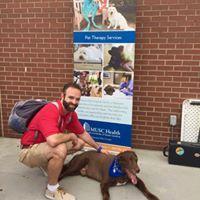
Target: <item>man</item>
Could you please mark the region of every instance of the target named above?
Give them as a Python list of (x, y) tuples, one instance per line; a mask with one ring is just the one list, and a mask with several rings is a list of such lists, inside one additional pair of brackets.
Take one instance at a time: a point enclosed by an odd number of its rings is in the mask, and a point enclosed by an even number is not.
[[(34, 117), (29, 124), (28, 129), (23, 135), (21, 139), (21, 143), (22, 149), (19, 156), (19, 160), (24, 164), (30, 167), (40, 167), (46, 170), (48, 175), (48, 182), (46, 191), (45, 196), (50, 199), (61, 200), (74, 200), (75, 197), (65, 192), (59, 187), (58, 178), (62, 169), (66, 156), (71, 152), (77, 151), (83, 148), (84, 144), (87, 143), (98, 151), (106, 154), (109, 153), (96, 143), (89, 134), (83, 128), (78, 119), (77, 115), (75, 111), (79, 103), (81, 96), (81, 91), (80, 86), (74, 83), (64, 85), (61, 100), (59, 100), (55, 103), (49, 103), (42, 108)], [(66, 130), (72, 132), (65, 135), (64, 131)]]

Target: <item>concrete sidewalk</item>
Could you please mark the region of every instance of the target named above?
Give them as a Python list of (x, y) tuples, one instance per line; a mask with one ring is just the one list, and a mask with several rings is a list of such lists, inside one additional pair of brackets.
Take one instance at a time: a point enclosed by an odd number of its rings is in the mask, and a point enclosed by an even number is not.
[[(199, 168), (186, 167), (182, 166), (170, 165), (167, 163), (167, 159), (163, 157), (162, 152), (156, 151), (139, 150), (135, 149), (136, 152), (139, 158), (139, 164), (141, 171), (139, 175), (146, 184), (150, 191), (156, 195), (162, 200), (200, 200), (200, 172)], [(0, 200), (45, 200), (44, 193), (46, 185), (46, 179), (38, 168), (31, 169), (18, 162), (19, 141), (18, 139), (4, 138), (0, 137)], [(99, 183), (86, 177), (76, 176), (66, 178), (61, 181), (61, 185), (70, 193), (76, 196), (78, 200), (102, 200)], [(110, 188), (111, 200), (144, 200), (146, 199), (133, 185), (122, 186)]]

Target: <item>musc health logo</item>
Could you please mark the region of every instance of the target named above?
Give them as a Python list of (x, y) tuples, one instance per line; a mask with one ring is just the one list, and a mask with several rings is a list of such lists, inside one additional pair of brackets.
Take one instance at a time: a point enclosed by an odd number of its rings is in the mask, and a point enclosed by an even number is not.
[(90, 132), (95, 133), (107, 134), (111, 135), (120, 136), (120, 131), (118, 130), (113, 130), (105, 128), (95, 127), (91, 127), (89, 123), (85, 122), (83, 125), (83, 126), (86, 131), (92, 133)]
[(85, 122), (83, 125), (84, 129), (88, 132), (90, 132), (91, 128), (89, 124), (90, 123)]

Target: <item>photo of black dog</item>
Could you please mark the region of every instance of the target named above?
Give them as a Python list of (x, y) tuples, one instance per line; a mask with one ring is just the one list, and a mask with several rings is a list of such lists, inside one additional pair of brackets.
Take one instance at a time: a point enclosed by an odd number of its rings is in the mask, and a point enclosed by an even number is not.
[(111, 56), (110, 60), (108, 64), (109, 67), (112, 67), (116, 70), (120, 68), (121, 66), (122, 60), (122, 56), (121, 56), (124, 49), (124, 46), (121, 46), (117, 47), (112, 47), (108, 52)]
[(134, 45), (129, 44), (117, 45), (119, 44), (114, 44), (114, 46), (112, 45), (105, 45), (104, 52), (104, 62), (108, 65), (105, 65), (104, 70), (109, 71), (128, 71), (132, 72), (134, 69)]
[(100, 182), (101, 192), (104, 200), (109, 200), (110, 198), (109, 191), (109, 187), (119, 185), (123, 185), (127, 183), (130, 183), (137, 187), (147, 198), (149, 200), (158, 200), (160, 199), (150, 192), (146, 187), (144, 183), (137, 175), (140, 170), (138, 164), (137, 165), (138, 158), (134, 151), (129, 150), (122, 152), (115, 156), (110, 154), (108, 155), (94, 151), (88, 151), (74, 156), (72, 160), (69, 163), (65, 164), (60, 175), (59, 180), (60, 180), (67, 176), (78, 175), (82, 175)]
[(108, 96), (109, 95), (112, 96), (115, 91), (114, 87), (110, 86), (112, 85), (107, 85), (104, 89), (104, 90)]

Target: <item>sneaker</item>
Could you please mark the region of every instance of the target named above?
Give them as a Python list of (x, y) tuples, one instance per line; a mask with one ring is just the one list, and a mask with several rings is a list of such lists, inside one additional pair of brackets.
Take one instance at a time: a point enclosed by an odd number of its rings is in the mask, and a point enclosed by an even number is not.
[(47, 189), (46, 190), (45, 197), (52, 200), (75, 200), (75, 197), (72, 195), (67, 193), (60, 187), (59, 186), (55, 192), (52, 192)]

